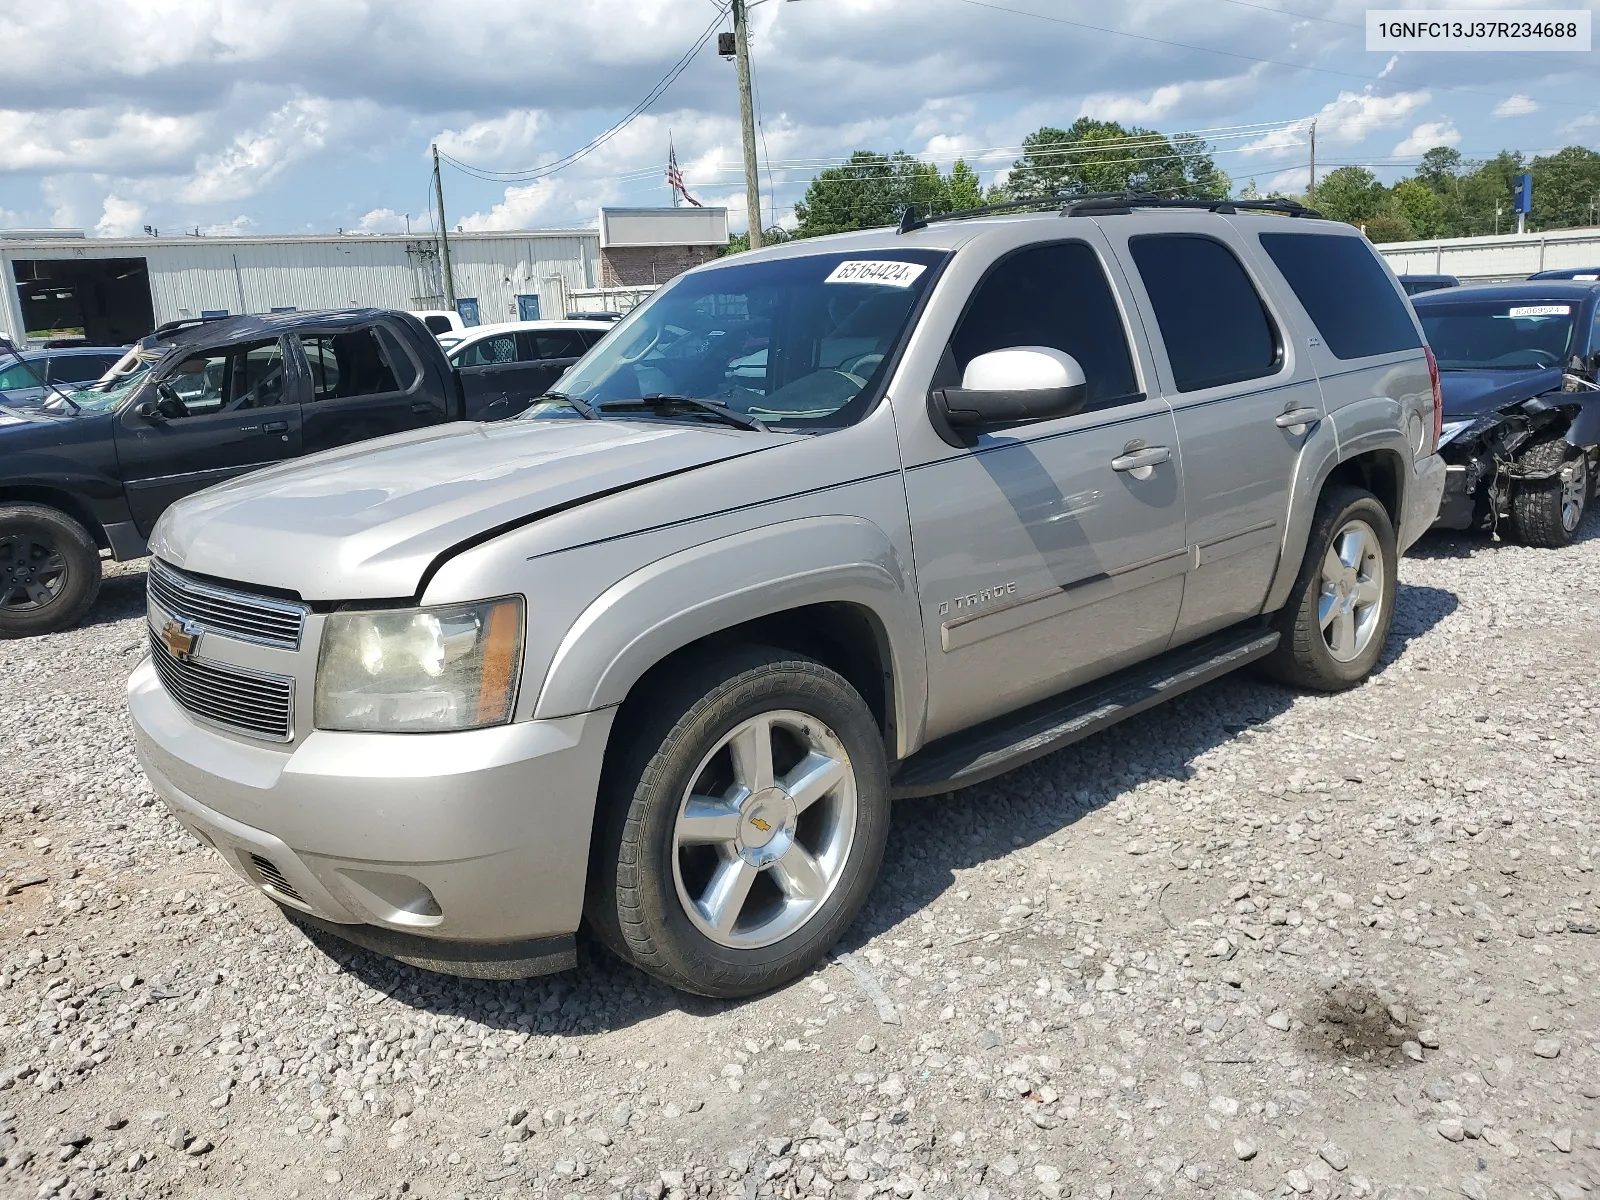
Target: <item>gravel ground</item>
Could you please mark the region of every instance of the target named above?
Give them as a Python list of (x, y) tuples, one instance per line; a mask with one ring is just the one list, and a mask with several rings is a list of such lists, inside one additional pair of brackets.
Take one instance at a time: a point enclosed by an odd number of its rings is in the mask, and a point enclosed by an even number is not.
[(578, 971), (520, 984), (475, 983), (434, 976), (300, 933), (177, 826), (141, 781), (123, 711), (122, 684), (141, 653), (141, 569), (110, 578), (88, 626), (53, 638), (0, 644), (7, 713), (0, 735), (0, 1196), (615, 1196), (1020, 1197), (1582, 1197), (1600, 1186), (1600, 906), (1592, 896), (1597, 778), (1593, 735), (1600, 521), (1581, 545), (1555, 553), (1468, 539), (1430, 539), (1403, 566), (1396, 634), (1380, 675), (1341, 697), (1297, 696), (1248, 677), (1224, 681), (989, 785), (898, 810), (882, 880), (836, 960), (786, 990), (743, 1004), (685, 999), (586, 946)]

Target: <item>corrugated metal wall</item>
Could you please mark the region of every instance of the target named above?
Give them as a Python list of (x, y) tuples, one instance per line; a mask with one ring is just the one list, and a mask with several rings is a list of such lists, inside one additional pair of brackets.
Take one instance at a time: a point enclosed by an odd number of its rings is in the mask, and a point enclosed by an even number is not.
[(1383, 244), (1376, 247), (1397, 274), (1451, 274), (1465, 282), (1519, 280), (1539, 271), (1600, 265), (1600, 229), (1582, 229), (1541, 234), (1506, 235)]
[[(371, 306), (406, 309), (443, 307), (437, 249), (432, 237), (346, 237), (293, 239), (94, 239), (0, 244), (0, 328), (20, 338), (23, 332), (11, 261), (19, 259), (145, 258), (148, 268), (156, 323), (211, 311), (266, 312), (274, 308), (320, 309)], [(568, 309), (569, 293), (597, 283), (598, 233), (584, 231), (506, 235), (453, 235), (450, 240), (457, 297), (478, 299), (482, 321), (516, 320), (518, 295), (539, 295), (541, 317), (561, 317)]]

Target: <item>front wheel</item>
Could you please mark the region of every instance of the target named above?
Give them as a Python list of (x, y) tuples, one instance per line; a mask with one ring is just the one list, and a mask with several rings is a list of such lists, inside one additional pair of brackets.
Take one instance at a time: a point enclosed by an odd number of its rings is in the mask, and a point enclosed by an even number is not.
[(1373, 671), (1384, 648), (1393, 619), (1398, 559), (1394, 529), (1386, 509), (1371, 493), (1354, 487), (1334, 486), (1323, 493), (1316, 510), (1302, 567), (1285, 608), (1278, 614), (1279, 646), (1263, 663), (1268, 673), (1294, 686), (1321, 691), (1342, 691), (1360, 684)]
[(14, 638), (58, 631), (76, 624), (93, 604), (101, 582), (99, 551), (91, 535), (77, 520), (53, 508), (36, 503), (0, 505), (0, 638)]
[(1552, 471), (1546, 478), (1521, 480), (1516, 483), (1511, 504), (1514, 530), (1519, 540), (1526, 545), (1549, 548), (1563, 547), (1573, 540), (1584, 517), (1592, 491), (1588, 457), (1584, 450), (1570, 448), (1563, 438), (1558, 437), (1535, 443), (1519, 457), (1518, 466), (1528, 469)]
[(889, 822), (888, 765), (880, 731), (867, 704), (841, 676), (811, 659), (751, 646), (734, 651), (630, 707), (619, 719), (637, 719), (638, 731), (616, 745), (605, 775), (586, 912), (593, 929), (621, 957), (676, 988), (710, 996), (737, 998), (788, 982), (814, 965), (845, 930), (864, 904), (881, 861)]

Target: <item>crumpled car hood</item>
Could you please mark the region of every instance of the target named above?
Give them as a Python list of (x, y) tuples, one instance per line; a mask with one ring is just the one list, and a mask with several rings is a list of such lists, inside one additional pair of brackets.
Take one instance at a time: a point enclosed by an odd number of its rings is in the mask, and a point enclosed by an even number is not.
[(1445, 421), (1470, 419), (1500, 410), (1508, 405), (1560, 389), (1562, 382), (1561, 368), (1523, 370), (1446, 370), (1439, 373)]
[(793, 438), (712, 426), (640, 421), (559, 419), (455, 424), (388, 437), (272, 467), (207, 490), (173, 505), (160, 520), (150, 539), (151, 553), (176, 566), (199, 574), (293, 592), (310, 601), (414, 596), (434, 559), (460, 545), (593, 497), (789, 442)]

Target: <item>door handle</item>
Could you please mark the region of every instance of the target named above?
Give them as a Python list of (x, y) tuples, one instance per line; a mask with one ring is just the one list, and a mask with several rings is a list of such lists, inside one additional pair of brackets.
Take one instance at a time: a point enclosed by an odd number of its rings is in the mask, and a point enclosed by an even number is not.
[(1136, 445), (1130, 445), (1123, 454), (1111, 460), (1111, 466), (1114, 471), (1134, 473), (1136, 478), (1146, 479), (1155, 466), (1169, 462), (1172, 456), (1170, 448), (1163, 446), (1140, 447)]
[(429, 413), (434, 411), (434, 406), (426, 402), (418, 402), (410, 404), (410, 409), (413, 413), (424, 414)]
[(1304, 408), (1291, 408), (1275, 418), (1275, 423), (1279, 428), (1288, 429), (1299, 427), (1307, 427), (1317, 424), (1320, 420), (1320, 414), (1315, 410)]
[(288, 430), (288, 421), (271, 421), (263, 424), (261, 428), (266, 432), (271, 433), (282, 433)]

